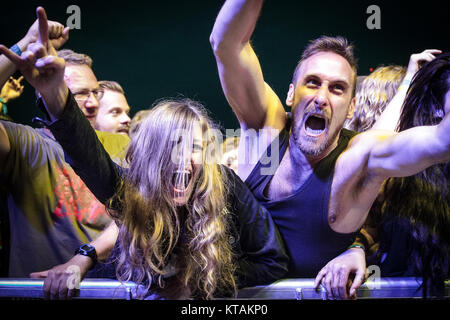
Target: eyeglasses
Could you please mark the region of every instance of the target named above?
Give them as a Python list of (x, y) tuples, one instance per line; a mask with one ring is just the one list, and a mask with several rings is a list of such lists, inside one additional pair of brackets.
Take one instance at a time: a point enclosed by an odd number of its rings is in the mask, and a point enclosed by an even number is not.
[(103, 97), (104, 91), (103, 89), (96, 89), (92, 90), (85, 90), (77, 93), (73, 93), (74, 98), (75, 98), (77, 101), (85, 103), (90, 97), (92, 93), (97, 100), (98, 101), (99, 100)]

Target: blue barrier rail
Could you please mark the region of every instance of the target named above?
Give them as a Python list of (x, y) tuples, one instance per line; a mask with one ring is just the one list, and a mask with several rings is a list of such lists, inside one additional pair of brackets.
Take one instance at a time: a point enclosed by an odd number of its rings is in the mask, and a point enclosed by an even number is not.
[[(256, 299), (260, 300), (271, 299), (296, 300), (318, 300), (326, 298), (325, 289), (314, 290), (314, 279), (284, 279), (275, 282), (269, 285), (244, 288), (239, 291), (236, 299)], [(358, 299), (375, 299), (418, 298), (422, 298), (421, 279), (417, 278), (380, 278), (366, 282), (358, 289), (357, 293)], [(131, 300), (136, 299), (137, 294), (141, 288), (132, 282), (126, 282), (122, 283), (116, 280), (104, 279), (85, 279), (80, 284), (80, 288), (76, 295), (75, 299), (114, 299)], [(0, 278), (0, 298), (9, 298), (40, 299), (44, 298), (43, 289), (43, 279), (28, 279)], [(446, 281), (444, 298), (450, 298), (450, 281)]]

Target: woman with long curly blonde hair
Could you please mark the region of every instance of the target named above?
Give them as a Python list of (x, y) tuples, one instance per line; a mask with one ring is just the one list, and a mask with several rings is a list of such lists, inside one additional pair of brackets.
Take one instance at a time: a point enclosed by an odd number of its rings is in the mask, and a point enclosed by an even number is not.
[[(130, 164), (128, 178), (118, 196), (123, 198), (124, 207), (119, 217), (121, 222), (119, 241), (121, 248), (118, 263), (118, 271), (121, 279), (142, 282), (145, 278), (151, 283), (157, 283), (162, 288), (173, 287), (174, 294), (187, 295), (203, 295), (207, 298), (211, 298), (218, 284), (222, 287), (235, 289), (236, 285), (233, 275), (234, 269), (231, 248), (228, 239), (225, 172), (211, 159), (207, 159), (210, 155), (202, 145), (202, 139), (213, 144), (214, 134), (204, 110), (197, 103), (187, 100), (180, 101), (161, 101), (150, 113), (141, 125), (141, 129), (131, 143), (127, 156)], [(164, 280), (173, 268), (181, 270), (170, 281)], [(169, 260), (172, 253), (184, 259)]]
[(371, 128), (389, 103), (393, 98), (397, 92), (397, 90), (406, 74), (406, 68), (402, 66), (393, 65), (379, 67), (363, 80), (355, 95), (356, 105), (354, 113), (352, 118), (346, 121), (344, 127), (350, 130), (359, 132), (363, 132)]
[(257, 201), (245, 185), (232, 170), (218, 164), (221, 154), (217, 132), (204, 107), (199, 103), (189, 99), (159, 101), (148, 113), (131, 141), (127, 154), (128, 168), (124, 169), (114, 164), (98, 142), (94, 132), (77, 109), (66, 106), (67, 121), (62, 117), (61, 132), (55, 132), (76, 171), (100, 201), (105, 202), (119, 229), (113, 257), (117, 278), (122, 281), (132, 281), (144, 288), (142, 297), (177, 299), (191, 298), (210, 299), (219, 296), (234, 296), (238, 287), (269, 283), (282, 277), (287, 271), (287, 257), (279, 234), (269, 214)]

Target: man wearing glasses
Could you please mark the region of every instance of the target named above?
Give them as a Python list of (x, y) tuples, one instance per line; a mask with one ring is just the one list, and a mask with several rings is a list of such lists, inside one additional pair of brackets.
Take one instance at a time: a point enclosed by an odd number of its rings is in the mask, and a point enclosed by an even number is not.
[(58, 56), (65, 58), (66, 66), (64, 77), (66, 83), (69, 89), (72, 93), (80, 108), (93, 127), (94, 126), (99, 106), (99, 101), (102, 97), (104, 92), (102, 88), (100, 88), (99, 84), (92, 70), (92, 60), (88, 55), (77, 53), (69, 49), (65, 49), (58, 52)]

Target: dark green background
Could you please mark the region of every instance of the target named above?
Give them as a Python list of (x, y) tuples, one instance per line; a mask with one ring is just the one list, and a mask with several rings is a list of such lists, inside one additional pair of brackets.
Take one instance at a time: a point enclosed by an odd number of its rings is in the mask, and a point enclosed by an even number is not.
[[(65, 24), (69, 16), (65, 11), (70, 4), (77, 4), (81, 9), (81, 30), (71, 30), (70, 39), (65, 47), (90, 55), (94, 61), (94, 70), (99, 80), (116, 80), (124, 86), (133, 114), (139, 110), (151, 106), (155, 99), (182, 95), (202, 101), (212, 113), (213, 118), (225, 128), (236, 128), (237, 123), (227, 104), (220, 87), (214, 58), (209, 43), (209, 37), (214, 21), (223, 1), (127, 1), (120, 2), (92, 1), (63, 1), (26, 1), (2, 4), (0, 43), (10, 46), (22, 38), (35, 18), (35, 8), (40, 4), (46, 9), (49, 19), (59, 21)], [(410, 55), (430, 47), (449, 51), (449, 16), (444, 7), (444, 1), (428, 1), (419, 6), (413, 1), (299, 1), (267, 0), (253, 37), (253, 45), (260, 59), (266, 80), (284, 101), (292, 72), (307, 41), (323, 34), (345, 36), (355, 44), (359, 65), (359, 74), (369, 74), (369, 68), (384, 64), (407, 64)], [(12, 118), (18, 122), (29, 124), (32, 117), (40, 114), (33, 106), (34, 92), (28, 84), (22, 97), (8, 105)], [(367, 15), (366, 10), (370, 4), (377, 4), (381, 9), (381, 30), (368, 30), (366, 26)]]

